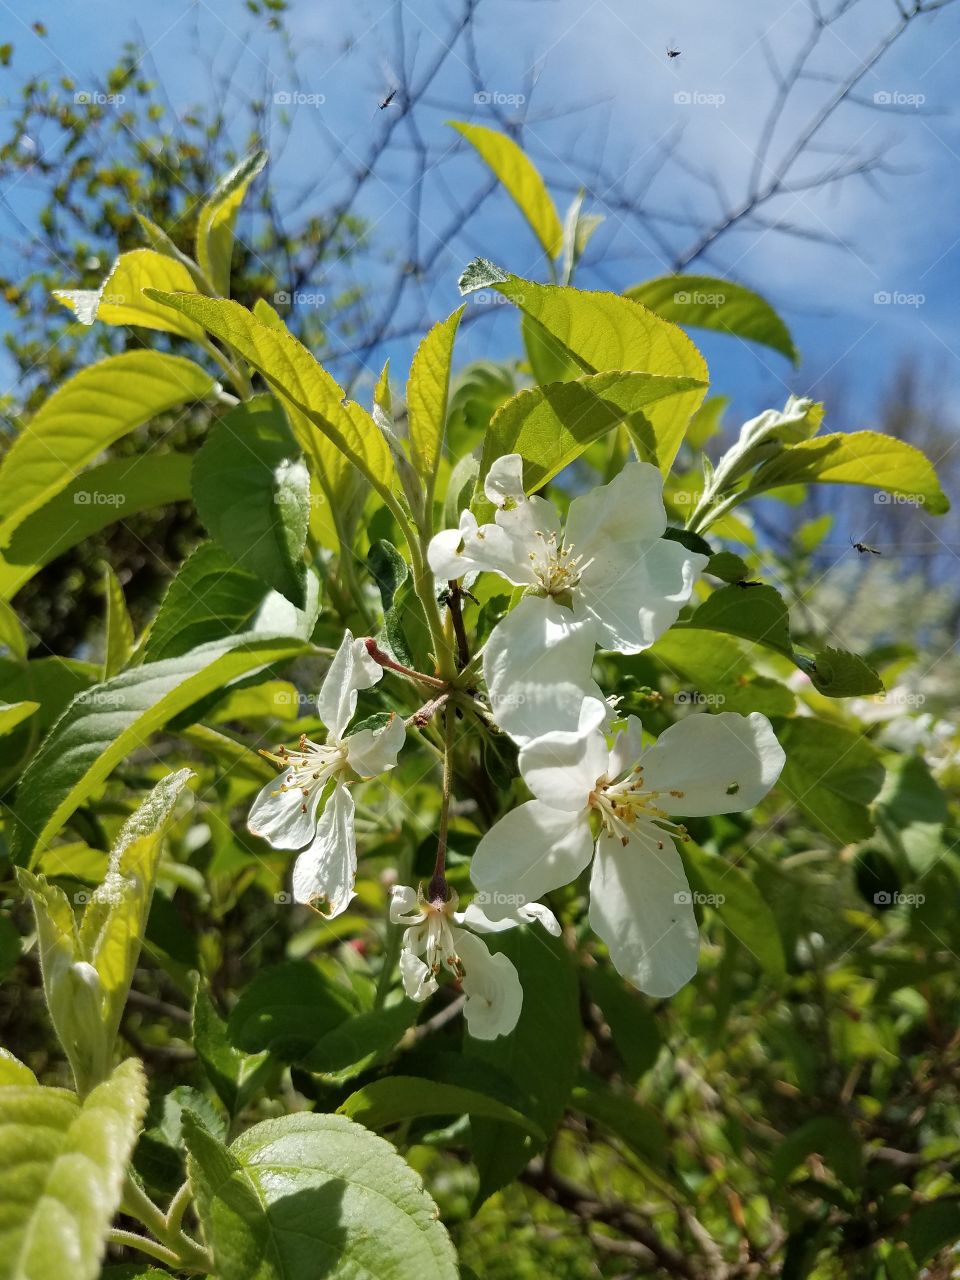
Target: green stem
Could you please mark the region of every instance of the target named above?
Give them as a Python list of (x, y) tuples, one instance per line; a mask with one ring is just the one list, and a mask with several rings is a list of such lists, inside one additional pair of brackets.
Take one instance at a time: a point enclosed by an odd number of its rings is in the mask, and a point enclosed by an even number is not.
[[(209, 1256), (204, 1248), (185, 1234), (176, 1223), (171, 1227), (168, 1218), (146, 1193), (133, 1176), (128, 1174), (123, 1193), (122, 1209), (145, 1226), (160, 1243), (157, 1247), (165, 1249), (181, 1268), (195, 1272), (209, 1273), (211, 1264)], [(133, 1240), (140, 1242), (135, 1247), (143, 1249), (143, 1244), (152, 1245), (151, 1241), (142, 1242), (142, 1238), (132, 1233), (125, 1233), (132, 1235)], [(171, 1207), (171, 1211), (182, 1192), (182, 1187)], [(186, 1205), (177, 1209), (181, 1218)]]
[(147, 1238), (130, 1231), (115, 1228), (110, 1230), (108, 1240), (112, 1243), (135, 1249), (169, 1266), (176, 1268), (181, 1268), (181, 1260), (178, 1256), (168, 1249)]
[(192, 1190), (189, 1180), (185, 1180), (174, 1196), (168, 1208), (166, 1216), (166, 1228), (168, 1232), (180, 1232), (182, 1220), (186, 1210), (192, 1202)]

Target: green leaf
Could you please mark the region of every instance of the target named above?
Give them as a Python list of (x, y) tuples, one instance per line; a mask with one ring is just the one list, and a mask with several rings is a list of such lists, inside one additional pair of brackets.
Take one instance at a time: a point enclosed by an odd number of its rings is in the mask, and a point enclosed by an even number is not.
[(245, 157), (224, 177), (218, 182), (211, 195), (202, 205), (198, 216), (196, 236), (196, 248), (197, 262), (217, 293), (228, 297), (230, 290), (231, 264), (236, 218), (250, 184), (265, 166), (267, 158), (266, 152), (258, 151)]
[(187, 454), (152, 454), (112, 460), (89, 469), (70, 483), (66, 489), (24, 520), (16, 530), (0, 561), (0, 597), (8, 600), (45, 565), (106, 526), (138, 512), (188, 499), (190, 495), (189, 479), (192, 460)]
[(909, 1247), (911, 1255), (921, 1267), (932, 1260), (943, 1249), (954, 1246), (960, 1235), (960, 1207), (955, 1200), (945, 1200), (941, 1202), (924, 1204), (911, 1213), (908, 1223), (902, 1231), (902, 1238)]
[(421, 341), (413, 358), (407, 388), (408, 431), (412, 450), (412, 460), (425, 486), (427, 510), (432, 500), (435, 480), (442, 449), (447, 415), (453, 347), (465, 306), (461, 306), (445, 321), (434, 326)]
[(878, 823), (897, 850), (902, 852), (910, 870), (914, 875), (923, 876), (942, 858), (944, 851), (944, 824), (948, 821), (949, 813), (946, 796), (933, 777), (927, 764), (919, 754), (900, 755), (889, 765), (883, 789), (877, 801)]
[(730, 585), (750, 578), (750, 569), (741, 557), (731, 552), (724, 551), (712, 555), (705, 568), (705, 572), (724, 581)]
[(172, 313), (150, 296), (145, 296), (144, 290), (193, 291), (194, 281), (190, 272), (179, 262), (152, 249), (140, 248), (121, 254), (116, 260), (109, 274), (98, 290), (54, 290), (54, 297), (74, 313), (83, 324), (91, 325), (98, 320), (109, 325), (134, 326), (173, 333), (202, 343), (204, 339), (203, 329), (191, 319)]
[(209, 996), (198, 983), (194, 999), (192, 1019), (194, 1047), (206, 1074), (221, 1100), (233, 1116), (249, 1099), (262, 1081), (269, 1059), (267, 1054), (251, 1055), (239, 1051), (229, 1040), (226, 1023), (219, 1017)]
[(18, 616), (10, 605), (5, 600), (0, 600), (0, 646), (6, 647), (12, 657), (22, 660), (26, 659), (29, 647), (26, 634)]
[(120, 1203), (126, 1169), (146, 1108), (146, 1087), (140, 1063), (130, 1058), (80, 1103), (76, 1095), (60, 1089), (12, 1086), (0, 1090), (0, 1201), (6, 1208), (0, 1215), (0, 1279), (8, 1280), (97, 1280), (105, 1250), (107, 1233)]
[(812, 663), (798, 658), (798, 664), (809, 676), (816, 689), (827, 697), (867, 696), (883, 691), (883, 685), (878, 673), (861, 657), (843, 650), (828, 648), (815, 654)]
[(900, 497), (934, 515), (940, 515), (949, 510), (949, 501), (940, 488), (933, 466), (919, 449), (894, 437), (870, 431), (819, 436), (787, 447), (759, 469), (749, 485), (749, 495), (792, 484), (813, 482), (863, 485)]
[(106, 877), (87, 902), (78, 933), (79, 945), (83, 958), (94, 966), (99, 977), (102, 996), (102, 1012), (108, 1041), (111, 1045), (117, 1033), (145, 933), (165, 834), (172, 822), (177, 801), (193, 774), (188, 768), (164, 776), (122, 827), (111, 852)]
[(469, 142), (500, 181), (523, 214), (549, 258), (556, 259), (563, 249), (563, 228), (554, 203), (538, 170), (516, 142), (504, 134), (480, 125), (454, 121), (446, 122)]
[(115, 765), (165, 724), (202, 698), (240, 676), (292, 657), (302, 650), (302, 642), (284, 638), (254, 636), (247, 634), (203, 645), (183, 656), (131, 669), (75, 698), (40, 746), (24, 774), (18, 789), (15, 813), (14, 857), (23, 863), (37, 847), (41, 850), (78, 806), (107, 778)]
[(105, 563), (103, 571), (106, 606), (104, 660), (103, 668), (104, 678), (109, 678), (118, 673), (126, 666), (134, 647), (134, 631), (119, 580), (110, 565)]
[(462, 294), (491, 287), (509, 299), (551, 333), (585, 374), (621, 370), (636, 371), (666, 377), (691, 378), (691, 389), (654, 404), (645, 411), (656, 445), (657, 462), (664, 473), (669, 471), (691, 417), (703, 399), (708, 379), (706, 364), (695, 346), (680, 328), (629, 299), (612, 293), (582, 291), (568, 287), (543, 285), (507, 274), (485, 260), (478, 259), (468, 267), (459, 281)]
[(356, 1011), (345, 994), (333, 986), (316, 966), (307, 961), (292, 961), (260, 971), (243, 990), (228, 1019), (228, 1032), (231, 1042), (246, 1053), (256, 1053), (267, 1050), (286, 1062), (294, 1062), (307, 1057), (324, 1036), (341, 1024)]
[(573, 1088), (569, 1107), (599, 1122), (627, 1145), (645, 1163), (660, 1171), (666, 1166), (668, 1150), (667, 1134), (662, 1120), (655, 1110), (639, 1103), (626, 1092), (613, 1089), (600, 1079), (588, 1076), (585, 1083)]
[(655, 312), (681, 325), (720, 331), (767, 346), (781, 353), (795, 364), (799, 364), (799, 356), (788, 329), (778, 314), (763, 297), (743, 286), (726, 280), (700, 275), (670, 275), (651, 280), (624, 290), (625, 295), (645, 305)]
[(198, 514), (212, 536), (217, 539), (239, 565), (253, 573), (300, 609), (305, 607), (306, 569), (303, 555), (308, 530), (310, 502), (309, 476), (305, 466), (294, 458), (298, 451), (282, 410), (271, 397), (262, 396), (237, 406), (211, 429), (194, 461), (192, 487)]
[[(579, 1010), (579, 985), (573, 960), (561, 942), (525, 928), (491, 936), (490, 949), (507, 955), (518, 969), (525, 995), (519, 1022), (512, 1034), (490, 1041), (464, 1040), (464, 1056), (486, 1064), (513, 1080), (521, 1096), (528, 1099), (524, 1112), (550, 1137), (563, 1115), (579, 1067), (582, 1031)], [(539, 1147), (529, 1136), (500, 1121), (476, 1118), (472, 1123), (471, 1146), (480, 1177), (477, 1205), (516, 1177)]]
[[(651, 374), (613, 371), (521, 391), (495, 413), (485, 437), (479, 484), (497, 457), (516, 451), (524, 460), (524, 484), (531, 493), (549, 481), (600, 437), (639, 416), (650, 435), (646, 419), (656, 405), (686, 396), (697, 384), (691, 378), (661, 377)], [(649, 440), (652, 456), (656, 457), (656, 441)]]
[(776, 733), (787, 758), (778, 785), (805, 815), (840, 844), (864, 839), (872, 833), (874, 825), (868, 808), (879, 792), (884, 778), (883, 768), (865, 737), (839, 725), (806, 717), (779, 723)]
[(199, 545), (185, 561), (169, 586), (148, 635), (144, 651), (146, 662), (153, 663), (181, 656), (200, 645), (240, 633), (252, 626), (254, 617), (264, 601), (265, 589), (261, 580), (242, 568), (216, 543), (206, 542)]
[(399, 1075), (392, 1075), (366, 1085), (349, 1096), (337, 1111), (372, 1129), (388, 1127), (403, 1120), (428, 1116), (458, 1116), (463, 1114), (495, 1120), (518, 1127), (541, 1143), (546, 1143), (546, 1136), (536, 1123), (515, 1109), (481, 1092), (428, 1079)]
[(598, 965), (584, 972), (583, 979), (592, 1001), (597, 1004), (610, 1029), (615, 1049), (623, 1061), (631, 1080), (635, 1083), (655, 1064), (663, 1043), (657, 1021), (643, 997), (610, 968)]
[(6, 735), (31, 716), (38, 710), (40, 704), (29, 699), (12, 704), (0, 702), (0, 736)]
[(689, 685), (673, 696), (679, 701), (692, 702), (702, 695), (708, 700), (712, 699), (725, 710), (744, 713), (759, 711), (768, 716), (784, 716), (794, 713), (796, 702), (793, 692), (780, 681), (759, 676), (745, 655), (738, 641), (715, 632), (706, 633), (676, 626), (659, 638), (649, 653), (668, 670)]
[(682, 847), (683, 858), (695, 887), (715, 900), (715, 909), (721, 921), (733, 937), (746, 948), (772, 983), (781, 983), (787, 971), (782, 941), (774, 915), (750, 876), (740, 866), (687, 841)]
[(380, 490), (389, 489), (395, 471), (388, 445), (370, 415), (361, 406), (345, 398), (345, 392), (294, 336), (284, 328), (265, 325), (237, 302), (220, 299), (209, 299), (194, 293), (173, 293), (157, 289), (148, 291), (152, 300), (197, 321), (215, 337), (231, 346), (253, 367)]
[(388, 1276), (392, 1280), (455, 1280), (458, 1273), (453, 1247), (421, 1180), (390, 1144), (342, 1115), (306, 1114), (289, 1115), (254, 1125), (227, 1149), (185, 1114), (184, 1131), (190, 1153), (188, 1168), (204, 1238), (212, 1253), (218, 1280), (302, 1280), (321, 1275), (344, 1277)]
[(208, 396), (215, 385), (213, 379), (189, 359), (145, 350), (134, 350), (106, 358), (79, 371), (44, 402), (4, 456), (0, 472), (3, 520), (0, 526), (0, 545), (5, 545), (18, 524), (68, 486), (78, 472), (114, 442), (159, 414)]
[(790, 638), (788, 611), (782, 598), (774, 588), (761, 583), (758, 587), (744, 588), (733, 585), (714, 591), (695, 611), (683, 626), (721, 632), (763, 644), (793, 659), (793, 646)]
[(400, 1000), (396, 1004), (351, 1016), (323, 1034), (300, 1061), (302, 1067), (331, 1083), (342, 1083), (353, 1078), (387, 1056), (417, 1019), (420, 1008), (411, 1000)]
[(811, 1155), (818, 1154), (848, 1188), (859, 1187), (863, 1177), (863, 1152), (859, 1136), (849, 1122), (839, 1117), (821, 1116), (808, 1122), (787, 1137), (774, 1154), (771, 1169), (775, 1184), (782, 1188), (793, 1171)]
[(32, 1087), (38, 1086), (38, 1082), (34, 1073), (8, 1050), (0, 1046), (0, 1089), (7, 1086)]

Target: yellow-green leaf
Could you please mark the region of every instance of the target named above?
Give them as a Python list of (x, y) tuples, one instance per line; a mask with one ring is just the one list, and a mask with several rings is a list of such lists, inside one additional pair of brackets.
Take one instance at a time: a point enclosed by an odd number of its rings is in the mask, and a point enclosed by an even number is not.
[(0, 471), (0, 515), (0, 546), (6, 543), (15, 526), (73, 481), (79, 471), (117, 440), (160, 414), (208, 396), (216, 383), (208, 374), (189, 359), (146, 350), (135, 350), (106, 358), (81, 370), (45, 401), (5, 454)]
[(633, 301), (616, 294), (540, 284), (509, 275), (484, 259), (478, 259), (465, 270), (459, 283), (463, 294), (490, 287), (515, 303), (527, 315), (533, 318), (556, 339), (585, 374), (626, 369), (666, 377), (686, 377), (692, 379), (691, 389), (650, 406), (646, 413), (656, 444), (657, 462), (664, 473), (668, 472), (683, 439), (688, 423), (704, 397), (708, 376), (707, 367), (698, 349), (680, 328)]
[(152, 249), (142, 248), (121, 254), (99, 290), (56, 290), (54, 296), (72, 311), (83, 324), (92, 325), (96, 319), (110, 325), (134, 326), (174, 333), (198, 341), (203, 339), (203, 332), (199, 325), (146, 297), (143, 291), (148, 287), (169, 291), (193, 290), (194, 282), (189, 271), (181, 263)]
[(129, 659), (134, 647), (134, 631), (119, 580), (111, 567), (105, 563), (103, 572), (106, 607), (104, 656), (104, 678), (107, 679), (121, 671)]
[(414, 463), (431, 496), (443, 442), (446, 421), (453, 348), (459, 323), (465, 308), (461, 306), (445, 321), (434, 326), (419, 344), (412, 363), (407, 389), (408, 429)]
[(767, 346), (781, 353), (796, 365), (800, 360), (787, 326), (766, 299), (748, 288), (730, 281), (702, 275), (670, 275), (643, 282), (624, 291), (625, 295), (643, 304), (660, 315), (681, 325), (723, 332)]
[(919, 449), (894, 437), (871, 431), (859, 431), (817, 437), (785, 448), (759, 470), (751, 481), (749, 492), (754, 493), (793, 484), (813, 482), (864, 485), (896, 496), (908, 504), (922, 506), (929, 514), (940, 515), (949, 510), (949, 501), (941, 489), (933, 466)]
[(18, 725), (31, 716), (39, 708), (39, 702), (26, 700), (11, 704), (0, 702), (0, 737), (10, 732)]
[(297, 339), (285, 329), (266, 325), (240, 304), (225, 299), (209, 299), (195, 293), (172, 293), (157, 289), (148, 290), (152, 300), (199, 323), (214, 336), (232, 347), (286, 399), (333, 443), (336, 448), (382, 490), (391, 486), (394, 465), (387, 444), (370, 415), (360, 405), (345, 399), (345, 392)]
[(196, 238), (197, 261), (218, 294), (229, 296), (231, 262), (237, 214), (251, 182), (262, 171), (267, 159), (266, 152), (258, 151), (242, 159), (217, 185), (210, 197), (201, 208), (198, 218)]
[(529, 158), (517, 144), (506, 135), (481, 125), (448, 120), (449, 125), (462, 135), (475, 149), (502, 184), (522, 212), (547, 255), (553, 260), (559, 256), (563, 247), (563, 229), (558, 212), (541, 175)]

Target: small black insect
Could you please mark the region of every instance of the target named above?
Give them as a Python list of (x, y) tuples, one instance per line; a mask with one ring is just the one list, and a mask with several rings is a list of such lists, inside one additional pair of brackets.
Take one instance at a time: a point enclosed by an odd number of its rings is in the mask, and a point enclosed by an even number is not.
[(393, 88), (383, 100), (378, 102), (378, 106), (380, 110), (384, 110), (392, 104), (399, 89)]
[(740, 579), (735, 584), (738, 588), (745, 589), (756, 587), (763, 585), (761, 581), (757, 580), (746, 580)]
[(666, 54), (669, 60), (675, 59), (681, 56), (681, 51), (671, 45), (667, 47)]
[(854, 541), (851, 537), (851, 546), (856, 549), (860, 556), (867, 553), (879, 556), (883, 554), (881, 551), (861, 541)]

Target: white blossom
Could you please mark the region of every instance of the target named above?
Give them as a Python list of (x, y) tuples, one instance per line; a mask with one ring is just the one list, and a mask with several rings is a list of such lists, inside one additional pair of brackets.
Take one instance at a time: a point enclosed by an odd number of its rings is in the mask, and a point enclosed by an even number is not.
[[(255, 800), (248, 819), (249, 830), (279, 849), (302, 850), (293, 869), (294, 900), (316, 906), (330, 919), (344, 911), (354, 895), (356, 871), (355, 805), (347, 783), (351, 778), (369, 778), (393, 769), (406, 734), (403, 719), (394, 715), (383, 728), (365, 728), (349, 736), (345, 732), (356, 710), (358, 692), (373, 686), (382, 677), (382, 668), (370, 657), (363, 640), (355, 640), (348, 629), (324, 679), (317, 700), (317, 712), (329, 732), (323, 744), (302, 736), (296, 749), (281, 748), (269, 757), (286, 770), (280, 778), (266, 783)], [(334, 784), (321, 811), (321, 803), (329, 782)]]
[(458, 898), (454, 892), (446, 901), (431, 901), (410, 886), (396, 885), (392, 891), (390, 918), (392, 923), (406, 925), (400, 960), (401, 977), (407, 997), (423, 1002), (438, 989), (438, 976), (444, 968), (459, 981), (466, 997), (464, 1013), (469, 1033), (477, 1039), (490, 1039), (509, 1034), (517, 1024), (522, 1006), (523, 994), (516, 968), (505, 954), (492, 954), (476, 933), (498, 931), (538, 919), (551, 933), (559, 934), (559, 926), (550, 911), (537, 902), (525, 905), (492, 921), (481, 908), (472, 904), (464, 913), (457, 910)]
[(481, 570), (494, 571), (529, 593), (494, 630), (484, 650), (484, 673), (494, 718), (521, 746), (549, 730), (575, 728), (582, 698), (602, 696), (589, 675), (595, 646), (629, 655), (647, 649), (674, 621), (691, 596), (694, 582), (707, 558), (662, 535), (667, 527), (660, 472), (648, 463), (630, 463), (611, 481), (572, 499), (565, 527), (551, 502), (524, 493), (521, 456), (510, 453), (494, 462), (485, 480), (485, 494), (497, 508), (494, 523), (479, 525), (470, 511), (463, 511), (458, 529), (436, 534), (429, 547), (429, 562), (437, 577), (450, 579)]
[(640, 721), (631, 716), (610, 747), (602, 729), (609, 711), (604, 703), (585, 698), (577, 730), (548, 733), (524, 748), (519, 756), (520, 772), (535, 798), (506, 814), (480, 841), (470, 866), (473, 883), (493, 901), (531, 901), (577, 878), (593, 859), (589, 917), (592, 928), (605, 941), (618, 972), (640, 989), (659, 998), (673, 994), (696, 972), (699, 943), (692, 899), (674, 839), (686, 835), (673, 816), (705, 816), (746, 810), (759, 802), (775, 782), (786, 759), (768, 721), (762, 714), (698, 714), (672, 725), (650, 747), (642, 748)]

